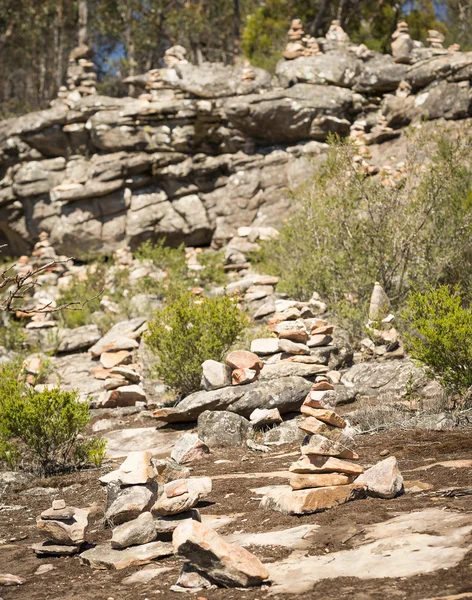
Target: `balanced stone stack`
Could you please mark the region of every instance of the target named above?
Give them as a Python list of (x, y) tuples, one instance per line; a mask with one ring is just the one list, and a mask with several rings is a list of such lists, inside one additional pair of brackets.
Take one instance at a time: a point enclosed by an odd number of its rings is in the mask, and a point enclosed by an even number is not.
[(208, 496), (212, 488), (212, 481), (209, 477), (188, 478), (189, 470), (176, 464), (171, 468), (172, 460), (160, 461), (169, 463), (163, 478), (163, 469), (157, 470), (153, 463), (151, 452), (132, 452), (118, 469), (100, 478), (100, 482), (107, 486), (107, 506), (104, 519), (112, 529), (111, 541), (81, 553), (81, 558), (85, 563), (97, 568), (109, 568), (120, 569), (136, 564), (143, 564), (155, 559), (171, 555), (173, 550), (168, 537), (182, 521), (188, 519), (200, 521), (199, 511), (194, 508), (200, 500)]
[(397, 29), (392, 35), (392, 44), (391, 42), (392, 54), (396, 63), (400, 63), (409, 64), (411, 61), (411, 53), (415, 46), (414, 42), (409, 34), (409, 27), (407, 21), (402, 21), (397, 24)]
[(96, 84), (97, 80), (96, 67), (94, 63), (91, 59), (93, 55), (92, 48), (85, 44), (76, 47), (70, 53), (67, 71), (66, 87), (61, 87), (59, 91), (58, 97), (64, 100), (78, 101), (82, 97), (96, 94)]
[(442, 33), (436, 30), (428, 30), (428, 36), (427, 41), (430, 45), (430, 47), (439, 50), (444, 50), (443, 43), (446, 37)]
[(322, 54), (319, 46), (315, 38), (306, 35), (303, 29), (303, 25), (300, 19), (293, 19), (287, 35), (288, 42), (283, 53), (284, 59), (291, 60), (304, 56), (316, 56)]
[(353, 441), (346, 429), (347, 422), (335, 412), (336, 394), (332, 385), (327, 382), (315, 383), (301, 407), (301, 411), (305, 418), (298, 427), (307, 434), (301, 447), (301, 457), (289, 467), (293, 475), (290, 480), (290, 488), (273, 488), (263, 497), (261, 507), (289, 514), (307, 514), (324, 510), (364, 496), (365, 492), (365, 484), (355, 482), (356, 477), (363, 473), (363, 468), (352, 461), (359, 458), (356, 452), (352, 449)]
[(339, 46), (344, 46), (350, 43), (350, 39), (348, 35), (343, 28), (340, 20), (333, 20), (326, 34), (326, 39), (329, 41), (334, 43)]
[(48, 538), (45, 542), (33, 545), (32, 548), (38, 556), (52, 555), (53, 556), (70, 555), (78, 553), (81, 547), (84, 543), (88, 524), (88, 510), (66, 506), (65, 500), (55, 500), (52, 504), (52, 508), (43, 511), (37, 519), (37, 525), (40, 530), (45, 532)]

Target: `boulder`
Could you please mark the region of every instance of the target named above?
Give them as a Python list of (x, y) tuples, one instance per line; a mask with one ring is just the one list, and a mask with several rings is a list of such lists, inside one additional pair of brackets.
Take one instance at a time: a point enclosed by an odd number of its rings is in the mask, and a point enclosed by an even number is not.
[(118, 526), (114, 529), (111, 541), (111, 547), (115, 549), (122, 549), (131, 546), (146, 544), (155, 540), (157, 533), (153, 518), (151, 512), (144, 512), (135, 519)]
[(224, 587), (247, 587), (261, 584), (269, 577), (269, 573), (257, 557), (238, 545), (228, 543), (212, 529), (196, 521), (190, 520), (184, 522), (175, 529), (173, 536), (173, 546), (176, 553), (183, 557), (196, 569), (212, 581)]
[(362, 484), (366, 486), (367, 494), (371, 496), (388, 499), (394, 498), (403, 492), (403, 478), (398, 468), (397, 459), (393, 456), (381, 461), (366, 471), (356, 479), (356, 483)]
[(316, 488), (350, 484), (355, 476), (351, 476), (337, 473), (328, 473), (324, 474), (296, 474), (290, 478), (290, 487), (295, 490)]
[(98, 326), (96, 325), (86, 325), (72, 329), (62, 329), (59, 333), (60, 341), (56, 351), (59, 353), (69, 353), (78, 352), (86, 350), (98, 342), (102, 335)]
[(243, 417), (237, 414), (226, 411), (204, 411), (198, 418), (198, 438), (204, 442), (209, 448), (239, 446), (242, 445), (246, 437), (249, 426), (249, 422)]
[(264, 495), (261, 501), (261, 508), (277, 511), (287, 515), (298, 515), (309, 514), (319, 512), (365, 496), (365, 489), (363, 484), (352, 483), (347, 485), (339, 485), (293, 491), (290, 486), (282, 486), (271, 489)]
[(65, 514), (63, 519), (58, 517), (54, 520), (48, 518), (38, 517), (36, 522), (39, 529), (45, 532), (50, 540), (60, 545), (75, 545), (79, 546), (84, 543), (88, 524), (88, 512), (86, 509), (74, 508), (72, 516)]
[(108, 495), (105, 516), (106, 521), (113, 526), (128, 522), (134, 520), (143, 512), (148, 511), (151, 507), (156, 497), (156, 493), (154, 487), (150, 485), (135, 485), (127, 487), (121, 489), (119, 485), (115, 485), (109, 484), (107, 489)]
[(210, 450), (204, 442), (200, 440), (197, 434), (187, 433), (177, 440), (171, 453), (171, 457), (176, 463), (183, 464), (199, 460), (203, 458), (210, 453)]
[(231, 385), (232, 381), (231, 376), (232, 372), (230, 367), (222, 363), (212, 360), (207, 360), (202, 365), (202, 378), (201, 387), (208, 391), (225, 387)]
[(343, 87), (352, 87), (361, 69), (362, 62), (355, 56), (340, 52), (338, 53), (330, 52), (330, 53), (317, 56), (300, 57), (290, 61), (282, 60), (277, 63), (276, 70), (276, 76), (282, 86), (286, 87), (298, 83), (307, 83), (320, 85), (327, 85)]

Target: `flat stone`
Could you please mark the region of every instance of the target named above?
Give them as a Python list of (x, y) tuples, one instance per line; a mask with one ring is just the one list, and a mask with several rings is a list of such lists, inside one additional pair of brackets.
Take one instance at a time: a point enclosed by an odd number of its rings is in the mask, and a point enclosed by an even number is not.
[(249, 418), (252, 425), (255, 426), (259, 426), (273, 424), (278, 424), (282, 422), (282, 418), (278, 409), (274, 408), (275, 409), (255, 409), (251, 414)]
[(172, 570), (172, 567), (148, 567), (136, 572), (129, 576), (124, 578), (121, 582), (121, 584), (126, 585), (130, 585), (143, 584), (147, 583), (151, 581), (160, 575), (164, 573)]
[(15, 575), (11, 574), (0, 573), (0, 586), (6, 586), (4, 587), (12, 586), (21, 585), (25, 583), (26, 579), (20, 577)]
[(260, 375), (260, 381), (269, 381), (282, 378), (297, 377), (308, 378), (323, 373), (325, 373), (329, 370), (327, 366), (319, 364), (305, 364), (283, 361), (281, 361), (275, 364), (266, 364)]
[(311, 436), (307, 443), (301, 446), (301, 452), (305, 455), (312, 455), (331, 456), (348, 459), (353, 459), (355, 460), (359, 458), (356, 453), (337, 442), (328, 439), (320, 435), (316, 434)]
[(306, 343), (306, 345), (310, 348), (317, 347), (326, 346), (331, 343), (332, 339), (333, 338), (329, 335), (323, 334), (319, 334), (315, 335), (311, 335)]
[(289, 471), (295, 473), (307, 474), (314, 473), (329, 473), (336, 472), (348, 474), (358, 475), (363, 473), (363, 468), (359, 465), (342, 460), (329, 456), (303, 455), (289, 467)]
[(345, 485), (352, 483), (354, 476), (350, 476), (336, 473), (327, 473), (323, 474), (297, 474), (292, 477), (289, 482), (292, 489), (297, 490), (310, 488), (316, 488), (332, 486)]
[(100, 361), (105, 369), (111, 369), (119, 365), (124, 364), (132, 360), (132, 353), (126, 350), (122, 350), (114, 352), (111, 351), (102, 353), (100, 356)]
[(133, 383), (132, 385), (127, 385), (111, 391), (107, 393), (105, 399), (101, 402), (101, 406), (104, 408), (127, 407), (136, 405), (136, 402), (146, 402), (146, 394), (142, 387)]
[(89, 351), (93, 358), (97, 358), (106, 352), (113, 352), (138, 349), (139, 345), (138, 342), (134, 339), (121, 335), (111, 335), (107, 334), (89, 349)]
[(114, 375), (118, 375), (131, 382), (136, 384), (140, 382), (141, 378), (140, 374), (130, 367), (119, 365), (111, 368), (111, 373)]
[(233, 351), (227, 356), (225, 361), (227, 365), (233, 369), (248, 369), (256, 371), (260, 371), (264, 365), (260, 358), (254, 352), (244, 351)]
[[(280, 340), (287, 340), (292, 342), (301, 344), (306, 345), (309, 339), (309, 336), (305, 328), (303, 329), (295, 328), (289, 329), (282, 329), (278, 335)], [(292, 321), (288, 323), (293, 323)]]
[(59, 332), (60, 341), (56, 351), (59, 353), (67, 353), (78, 352), (86, 350), (98, 342), (102, 335), (98, 326), (93, 324), (71, 329), (60, 329)]
[(72, 555), (76, 554), (80, 552), (80, 546), (65, 545), (57, 544), (50, 541), (46, 541), (42, 543), (33, 544), (31, 548), (37, 556), (65, 556)]
[(198, 434), (187, 433), (180, 437), (175, 444), (171, 454), (171, 458), (180, 464), (183, 464), (200, 460), (209, 454), (210, 450), (206, 444), (198, 438)]
[(271, 490), (261, 499), (261, 508), (274, 510), (287, 515), (295, 515), (308, 514), (322, 511), (365, 496), (364, 485), (354, 483), (347, 485), (332, 486), (293, 491), (290, 486)]
[(284, 353), (298, 355), (310, 355), (310, 349), (304, 344), (294, 342), (288, 339), (279, 339), (278, 348), (279, 351)]
[(307, 396), (303, 404), (304, 406), (315, 409), (326, 409), (331, 410), (335, 408), (337, 401), (337, 396), (335, 391), (331, 389), (327, 390), (311, 390)]
[(52, 564), (43, 564), (38, 567), (34, 573), (36, 575), (42, 575), (56, 569), (56, 567)]
[(308, 549), (312, 543), (311, 536), (320, 526), (315, 524), (307, 524), (286, 529), (271, 531), (260, 533), (242, 533), (225, 536), (226, 542), (239, 544), (244, 547), (249, 546), (274, 546), (292, 549)]
[(111, 569), (120, 570), (132, 566), (137, 566), (147, 564), (156, 559), (165, 557), (173, 554), (172, 544), (167, 542), (155, 541), (143, 545), (130, 547), (122, 550), (113, 549), (110, 543), (101, 544), (91, 549), (87, 550), (80, 555), (80, 561), (94, 569)]
[(164, 485), (164, 493), (168, 498), (172, 498), (180, 496), (188, 492), (188, 488), (187, 483), (185, 478), (180, 480), (175, 480), (168, 483)]
[(57, 509), (51, 508), (44, 511), (40, 514), (41, 519), (46, 520), (69, 520), (73, 518), (75, 512), (75, 508), (71, 507), (65, 507), (61, 509)]
[(153, 427), (146, 428), (136, 428), (115, 430), (100, 436), (107, 441), (106, 452), (107, 458), (118, 458), (125, 457), (132, 452), (139, 451), (150, 451), (154, 457), (165, 456), (169, 455), (177, 439), (182, 435), (180, 430), (160, 430)]
[(274, 354), (279, 352), (279, 340), (276, 338), (263, 338), (259, 339), (256, 339), (251, 342), (251, 352), (257, 355), (265, 355)]
[(151, 512), (144, 512), (135, 519), (127, 522), (114, 528), (111, 543), (111, 547), (115, 549), (122, 549), (132, 546), (145, 544), (154, 541), (156, 538), (157, 532)]
[(173, 545), (176, 553), (182, 556), (197, 570), (217, 583), (226, 587), (247, 587), (260, 584), (268, 578), (268, 571), (258, 558), (240, 546), (233, 544), (229, 544), (213, 530), (201, 523), (189, 519), (177, 527), (173, 535)]
[(155, 520), (156, 529), (158, 533), (172, 533), (180, 523), (184, 520), (188, 519), (192, 519), (201, 522), (201, 518), (199, 510), (195, 508), (188, 511), (180, 513), (175, 515), (165, 516), (161, 516)]
[(390, 499), (395, 497), (403, 492), (403, 478), (398, 468), (397, 459), (393, 456), (381, 461), (366, 471), (356, 479), (356, 483), (361, 483), (365, 485), (367, 490), (368, 495), (381, 498)]
[(42, 519), (41, 516), (37, 518), (36, 522), (39, 529), (47, 534), (51, 540), (60, 545), (80, 545), (84, 543), (88, 524), (88, 512), (86, 509), (74, 508), (73, 517), (69, 519), (59, 520)]
[(202, 378), (201, 387), (208, 391), (222, 388), (231, 385), (232, 381), (232, 370), (228, 365), (212, 360), (208, 360), (202, 363)]
[(346, 428), (346, 421), (335, 412), (331, 410), (325, 409), (317, 409), (302, 405), (301, 409), (300, 409), (303, 414), (306, 414), (326, 423), (339, 428)]
[(123, 485), (134, 485), (145, 484), (151, 481), (155, 477), (155, 473), (151, 463), (152, 453), (148, 451), (142, 451), (138, 452), (131, 452), (127, 457), (118, 470), (118, 477)]
[(345, 434), (346, 429), (341, 429), (318, 420), (314, 417), (309, 416), (300, 422), (299, 427), (300, 429), (310, 435), (315, 434), (321, 435), (329, 439), (340, 443), (349, 448), (353, 447), (354, 439)]

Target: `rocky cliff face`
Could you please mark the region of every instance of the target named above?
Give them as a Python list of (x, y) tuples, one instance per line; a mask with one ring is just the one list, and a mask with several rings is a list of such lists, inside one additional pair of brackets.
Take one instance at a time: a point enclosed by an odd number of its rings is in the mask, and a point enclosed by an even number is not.
[[(277, 226), (291, 208), (287, 190), (306, 180), (326, 150), (325, 141), (330, 133), (355, 137), (371, 147), (373, 156), (385, 155), (380, 144), (401, 136), (403, 127), (426, 120), (446, 119), (455, 120), (472, 116), (472, 53), (431, 48), (413, 48), (406, 64), (393, 57), (369, 51), (365, 47), (319, 41), (320, 53), (279, 62), (274, 79), (264, 70), (205, 63), (198, 67), (183, 62), (158, 71), (158, 93), (144, 94), (138, 98), (114, 98), (95, 95), (57, 100), (52, 108), (0, 123), (0, 243), (9, 243), (8, 253), (26, 253), (42, 230), (49, 233), (53, 244), (63, 253), (90, 252), (110, 252), (124, 245), (135, 247), (149, 237), (164, 236), (174, 244), (183, 241), (190, 245), (223, 244), (240, 225)], [(141, 77), (142, 86), (149, 84), (150, 74)]]

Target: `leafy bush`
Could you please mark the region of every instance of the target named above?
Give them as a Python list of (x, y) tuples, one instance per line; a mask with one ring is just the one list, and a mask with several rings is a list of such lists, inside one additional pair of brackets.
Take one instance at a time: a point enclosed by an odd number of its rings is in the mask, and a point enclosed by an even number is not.
[(427, 142), (420, 137), (410, 139), (406, 173), (403, 178), (393, 180), (388, 175), (368, 176), (356, 167), (356, 148), (350, 143), (333, 142), (326, 160), (312, 181), (295, 194), (292, 214), (277, 238), (265, 243), (257, 257), (264, 271), (281, 277), (279, 289), (298, 299), (308, 299), (315, 290), (328, 300), (334, 311), (351, 319), (367, 315), (367, 306), (375, 280), (379, 281), (391, 300), (394, 310), (403, 305), (410, 289), (423, 290), (428, 285), (472, 280), (472, 254), (469, 241), (472, 228), (472, 177), (470, 168), (472, 139), (464, 135), (452, 141), (439, 135)]
[(149, 325), (146, 341), (150, 349), (155, 353), (158, 360), (155, 369), (156, 374), (168, 385), (183, 394), (188, 394), (199, 389), (202, 373), (201, 364), (206, 360), (222, 360), (228, 350), (247, 325), (247, 318), (239, 310), (233, 300), (225, 296), (200, 299), (196, 299), (189, 293), (184, 293), (170, 305), (156, 312)]
[(0, 460), (14, 468), (21, 463), (23, 467), (48, 475), (58, 471), (92, 464), (98, 466), (104, 458), (105, 441), (98, 439), (87, 439), (80, 435), (90, 419), (88, 404), (79, 401), (77, 391), (66, 392), (57, 388), (36, 392), (21, 379), (21, 363), (17, 361), (0, 364)]
[(414, 359), (425, 365), (430, 376), (436, 378), (446, 389), (454, 394), (464, 395), (472, 385), (472, 307), (464, 307), (459, 288), (451, 288), (445, 285), (441, 285), (436, 289), (431, 289), (424, 293), (418, 292), (410, 295), (403, 316), (408, 329), (405, 335), (408, 349)]

